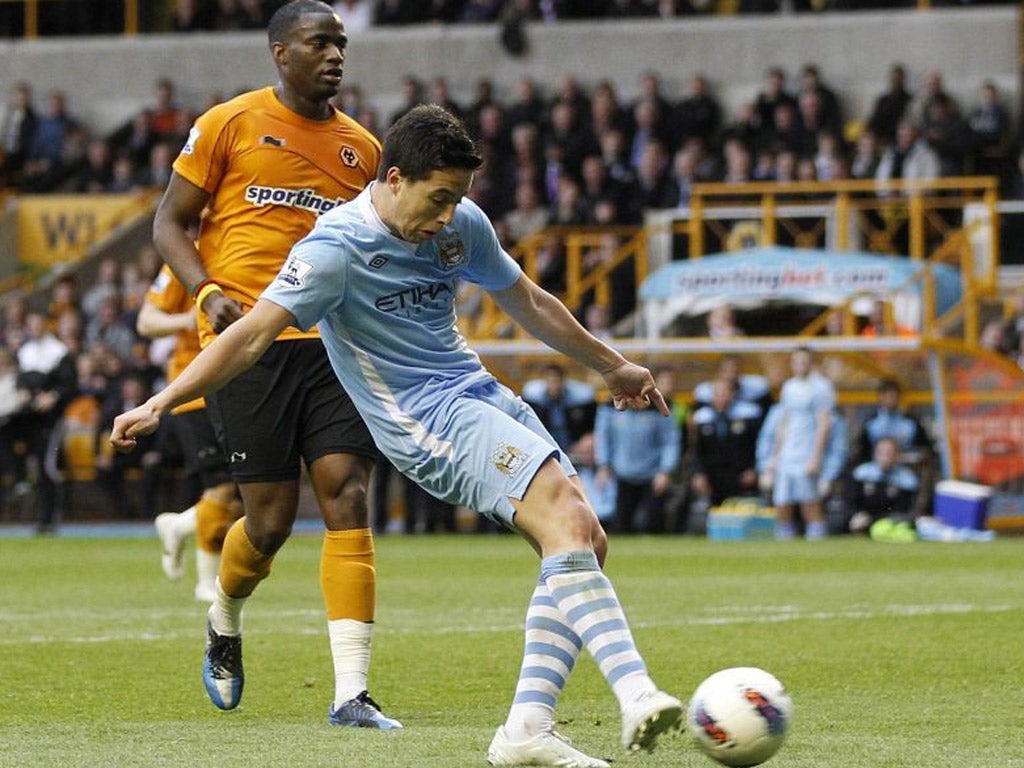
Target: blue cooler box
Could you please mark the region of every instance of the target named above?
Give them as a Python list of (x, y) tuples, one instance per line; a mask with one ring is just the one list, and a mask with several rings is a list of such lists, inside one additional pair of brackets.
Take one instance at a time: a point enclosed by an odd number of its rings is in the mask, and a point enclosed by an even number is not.
[(713, 509), (708, 513), (706, 529), (708, 540), (767, 540), (774, 539), (775, 527), (775, 515), (757, 514), (746, 514), (733, 511), (720, 512)]
[(938, 520), (947, 525), (959, 528), (984, 529), (986, 525), (987, 509), (992, 490), (989, 486), (954, 480), (948, 480), (937, 483), (934, 501), (934, 515)]

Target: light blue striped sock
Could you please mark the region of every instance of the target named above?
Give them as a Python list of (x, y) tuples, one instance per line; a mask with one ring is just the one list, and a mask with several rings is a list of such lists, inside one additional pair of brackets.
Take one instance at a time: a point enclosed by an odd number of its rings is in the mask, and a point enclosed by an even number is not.
[(622, 608), (610, 582), (600, 569), (594, 552), (581, 550), (542, 559), (541, 573), (553, 600), (572, 629), (583, 641), (620, 703), (620, 707), (624, 707), (642, 693), (657, 690), (647, 672), (646, 666), (637, 650)]
[(514, 742), (524, 741), (536, 734), (553, 729), (553, 713), (559, 696), (582, 648), (582, 642), (566, 621), (551, 598), (547, 585), (540, 579), (531, 599), (526, 618), (524, 655), (514, 699), (505, 726), (509, 739)]

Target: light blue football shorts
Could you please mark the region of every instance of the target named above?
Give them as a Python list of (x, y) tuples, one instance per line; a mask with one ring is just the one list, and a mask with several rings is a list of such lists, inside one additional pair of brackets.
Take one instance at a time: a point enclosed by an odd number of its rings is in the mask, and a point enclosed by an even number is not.
[(505, 386), (493, 381), (447, 397), (434, 399), (411, 412), (380, 412), (371, 416), (367, 423), (380, 449), (402, 473), (433, 495), (448, 502), (465, 506), (507, 525), (512, 525), (514, 509), (509, 499), (522, 499), (539, 468), (551, 457), (556, 457), (568, 477), (576, 475), (576, 470), (530, 407)]
[(779, 506), (799, 504), (817, 501), (821, 498), (817, 486), (817, 476), (809, 476), (805, 473), (794, 473), (783, 471), (776, 473), (774, 478), (773, 495), (773, 505)]

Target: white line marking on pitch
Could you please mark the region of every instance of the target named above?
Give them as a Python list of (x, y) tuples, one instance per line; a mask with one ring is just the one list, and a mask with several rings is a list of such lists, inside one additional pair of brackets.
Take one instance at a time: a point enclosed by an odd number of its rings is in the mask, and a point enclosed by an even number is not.
[[(933, 605), (892, 605), (879, 610), (860, 609), (804, 612), (794, 606), (772, 606), (770, 613), (762, 610), (766, 607), (752, 606), (750, 615), (687, 617), (676, 620), (632, 621), (634, 628), (651, 628), (775, 623), (805, 621), (828, 621), (850, 619), (860, 620), (918, 616), (1004, 613), (1019, 610), (1020, 606), (1008, 605), (937, 604)], [(198, 631), (118, 633), (91, 635), (31, 635), (20, 637), (0, 638), (0, 646), (55, 643), (86, 644), (138, 641), (158, 642), (181, 639), (194, 640)], [(476, 625), (412, 628), (407, 627), (385, 628), (382, 632), (400, 635), (421, 634), (495, 633), (521, 630), (521, 623), (493, 625)], [(284, 635), (325, 635), (324, 627), (281, 629), (256, 629), (258, 633)], [(323, 617), (320, 611), (292, 611), (261, 611), (260, 620), (270, 617), (305, 615)], [(725, 610), (739, 610), (736, 606)]]

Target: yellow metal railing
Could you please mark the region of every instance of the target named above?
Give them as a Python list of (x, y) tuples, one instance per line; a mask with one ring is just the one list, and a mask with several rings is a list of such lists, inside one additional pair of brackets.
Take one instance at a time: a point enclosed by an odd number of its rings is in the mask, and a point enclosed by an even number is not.
[[(693, 187), (690, 203), (690, 217), (676, 225), (675, 232), (688, 236), (690, 258), (699, 258), (708, 252), (707, 232), (712, 212), (725, 207), (747, 209), (760, 223), (758, 238), (763, 245), (777, 244), (780, 226), (790, 227), (789, 235), (797, 246), (810, 246), (809, 240), (821, 238), (820, 223), (823, 217), (818, 217), (819, 231), (801, 231), (792, 226), (792, 219), (781, 215), (781, 208), (797, 209), (828, 205), (835, 221), (834, 249), (842, 251), (852, 250), (854, 241), (853, 222), (867, 239), (869, 251), (898, 253), (895, 241), (899, 231), (906, 229), (906, 254), (915, 260), (927, 257), (929, 237), (949, 237), (957, 229), (940, 216), (943, 211), (958, 210), (971, 203), (984, 205), (994, 229), (997, 225), (998, 180), (992, 177), (966, 177), (917, 181), (895, 181), (853, 180), (834, 182), (798, 182), (782, 184), (767, 182), (698, 184)], [(994, 286), (998, 259), (998, 238), (990, 238), (991, 258), (985, 280)], [(712, 225), (713, 233), (724, 239), (725, 225)]]
[[(632, 268), (637, 288), (648, 275), (649, 241), (665, 232), (688, 239), (685, 250), (692, 259), (707, 255), (715, 236), (721, 244), (728, 240), (730, 227), (752, 225), (757, 245), (777, 244), (781, 236), (799, 247), (830, 247), (837, 251), (851, 250), (860, 239), (868, 244), (863, 250), (892, 254), (901, 235), (907, 248), (902, 252), (923, 264), (919, 274), (926, 324), (921, 332), (932, 335), (948, 332), (955, 322), (962, 321), (965, 342), (974, 344), (978, 337), (978, 300), (992, 296), (997, 283), (998, 249), (997, 179), (985, 177), (939, 179), (926, 182), (889, 182), (861, 181), (695, 185), (687, 217), (683, 212), (669, 224), (652, 224), (646, 227), (584, 228), (552, 227), (531, 235), (510, 250), (530, 277), (538, 283), (545, 250), (560, 249), (565, 261), (565, 289), (558, 295), (571, 310), (578, 311), (591, 293), (595, 303), (608, 306), (615, 277)], [(478, 311), (463, 317), (464, 332), (476, 338), (499, 338), (521, 334), (484, 294)], [(934, 277), (928, 264), (955, 263), (961, 271), (963, 299), (942, 317), (935, 317)], [(603, 247), (609, 235), (618, 238), (618, 245), (593, 265), (587, 254)], [(968, 203), (977, 206), (985, 214), (965, 224), (956, 221)], [(855, 324), (849, 301), (842, 306), (844, 334), (852, 334)], [(828, 318), (824, 314), (803, 330), (804, 335), (819, 332)], [(825, 220), (831, 221), (832, 231), (827, 234)], [(975, 248), (980, 249), (981, 265), (977, 260)]]

